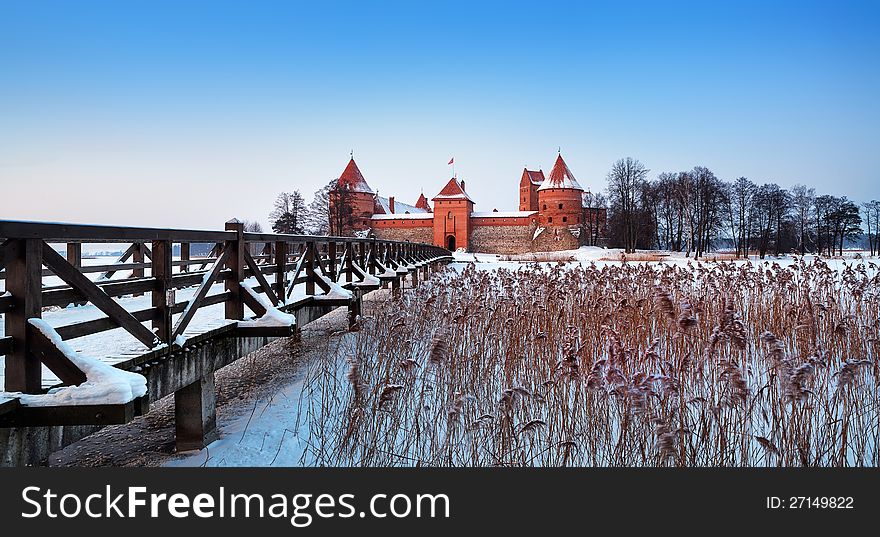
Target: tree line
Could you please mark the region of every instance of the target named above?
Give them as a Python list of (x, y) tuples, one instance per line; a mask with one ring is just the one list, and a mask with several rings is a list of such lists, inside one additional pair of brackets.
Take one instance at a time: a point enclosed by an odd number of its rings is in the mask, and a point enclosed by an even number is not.
[(330, 191), (334, 188), (336, 180), (333, 180), (316, 192), (308, 205), (299, 190), (294, 190), (290, 192), (281, 192), (275, 199), (269, 219), (273, 232), (277, 233), (292, 234), (325, 235), (331, 234), (330, 203)]
[(729, 247), (740, 257), (754, 252), (761, 257), (791, 253), (814, 253), (832, 255), (842, 252), (848, 242), (866, 238), (871, 255), (875, 255), (880, 247), (877, 234), (880, 227), (880, 202), (874, 200), (859, 206), (845, 196), (817, 195), (814, 189), (799, 184), (787, 190), (774, 183), (758, 184), (745, 177), (725, 182), (706, 167), (698, 166), (688, 171), (662, 172), (653, 179), (648, 177), (650, 171), (639, 160), (628, 157), (614, 163), (608, 175), (608, 225), (609, 245), (632, 252), (639, 248), (679, 251), (698, 257), (721, 246)]

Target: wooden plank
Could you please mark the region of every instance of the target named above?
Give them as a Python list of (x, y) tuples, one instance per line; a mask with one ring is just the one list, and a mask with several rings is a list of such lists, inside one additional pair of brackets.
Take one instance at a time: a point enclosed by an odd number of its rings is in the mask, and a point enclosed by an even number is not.
[(306, 252), (302, 252), (298, 260), (289, 286), (288, 285), (287, 295), (288, 299), (292, 293), (294, 288), (298, 282), (299, 275), (302, 270), (306, 260)]
[(0, 238), (27, 238), (40, 239), (49, 242), (111, 242), (115, 243), (130, 242), (150, 242), (154, 240), (164, 240), (196, 242), (222, 242), (228, 238), (230, 234), (222, 231), (213, 231), (128, 227), (54, 223), (31, 222), (0, 220)]
[(155, 334), (145, 327), (127, 311), (76, 269), (70, 265), (46, 243), (43, 243), (43, 257), (46, 264), (51, 269), (64, 281), (80, 291), (88, 300), (141, 342), (151, 348), (157, 345), (159, 341)]
[(257, 266), (247, 248), (243, 250), (244, 255), (244, 259), (247, 265), (250, 269), (272, 304), (276, 306), (279, 304), (279, 300), (273, 291), (262, 272), (261, 267)]
[[(103, 317), (98, 319), (94, 319), (57, 327), (55, 329), (63, 340), (68, 340), (118, 328), (121, 326), (114, 319), (107, 317)], [(152, 321), (157, 317), (158, 311), (153, 307), (149, 308), (130, 312), (133, 317), (140, 322)]]
[(86, 375), (66, 356), (39, 330), (32, 325), (29, 325), (29, 337), (30, 351), (34, 357), (38, 359), (50, 369), (61, 381), (65, 385), (77, 385), (86, 381)]
[(0, 415), (13, 412), (17, 410), (20, 406), (19, 398), (12, 398), (0, 396)]
[(238, 325), (233, 333), (233, 337), (291, 337), (296, 334), (296, 325), (286, 326), (244, 326)]
[(217, 276), (220, 272), (227, 261), (229, 254), (229, 250), (224, 249), (220, 256), (211, 269), (204, 277), (203, 282), (193, 297), (188, 302), (184, 310), (182, 315), (175, 326), (169, 339), (172, 342), (177, 336), (182, 334), (195, 314), (197, 310), (203, 303), (208, 292), (214, 283)]
[[(14, 299), (13, 308), (5, 315), (5, 335), (12, 337), (14, 344), (10, 352), (5, 359), (5, 390), (32, 394), (41, 392), (41, 363), (29, 353), (29, 339), (30, 335), (28, 319), (41, 316), (41, 280), (42, 256), (44, 243), (38, 239), (13, 240), (6, 244), (4, 257), (7, 264), (7, 275), (6, 288)], [(54, 256), (61, 257), (52, 249)]]
[[(266, 308), (247, 290), (242, 288), (241, 297), (243, 304), (253, 311), (256, 317), (261, 317), (266, 314)], [(252, 289), (256, 292), (256, 289)]]
[[(131, 244), (123, 253), (117, 260), (113, 265), (124, 263), (128, 258), (132, 256), (136, 248), (136, 244)], [(125, 270), (121, 268), (110, 268), (101, 275), (99, 279), (108, 279), (112, 277), (118, 270)], [(99, 268), (105, 268), (103, 267), (96, 267)]]
[(125, 404), (111, 405), (72, 405), (37, 407), (19, 406), (17, 410), (0, 415), (0, 427), (37, 427), (71, 425), (96, 425), (100, 426), (129, 423), (135, 416), (135, 407), (140, 405), (133, 401)]

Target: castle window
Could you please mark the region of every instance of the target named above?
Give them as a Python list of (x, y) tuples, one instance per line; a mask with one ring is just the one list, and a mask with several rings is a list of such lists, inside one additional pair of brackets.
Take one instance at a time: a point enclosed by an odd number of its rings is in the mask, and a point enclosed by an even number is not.
[(562, 219), (563, 223), (567, 222), (567, 217), (563, 216)]
[(448, 218), (451, 219), (453, 218), (452, 211), (449, 211), (448, 214)]
[(553, 220), (552, 217), (548, 217), (548, 223), (552, 223)]
[(561, 203), (559, 203), (558, 206), (559, 209), (562, 209), (563, 208), (563, 204)]
[(547, 209), (547, 205), (545, 203), (543, 206), (543, 210), (546, 210)]

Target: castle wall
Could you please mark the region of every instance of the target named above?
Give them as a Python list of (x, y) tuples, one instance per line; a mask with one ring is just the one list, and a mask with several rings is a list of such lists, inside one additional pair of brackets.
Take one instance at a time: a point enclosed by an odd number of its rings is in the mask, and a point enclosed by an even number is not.
[[(536, 251), (540, 252), (549, 251), (570, 250), (579, 248), (581, 245), (581, 238), (572, 233), (567, 227), (545, 227), (543, 231), (531, 241), (531, 251)], [(583, 235), (582, 231), (579, 235)]]
[(400, 221), (393, 225), (389, 224), (385, 225), (376, 225), (375, 220), (373, 223), (373, 234), (378, 238), (385, 240), (405, 241), (416, 242), (431, 244), (434, 238), (433, 219), (414, 222), (427, 222), (428, 226), (422, 225), (413, 225), (411, 220), (405, 224)]
[[(502, 254), (514, 254), (532, 251), (532, 240), (536, 227), (529, 218), (527, 225), (504, 223), (505, 224), (485, 225), (477, 224), (475, 219), (472, 227), (469, 246), (469, 251)], [(521, 221), (526, 219), (517, 219)]]

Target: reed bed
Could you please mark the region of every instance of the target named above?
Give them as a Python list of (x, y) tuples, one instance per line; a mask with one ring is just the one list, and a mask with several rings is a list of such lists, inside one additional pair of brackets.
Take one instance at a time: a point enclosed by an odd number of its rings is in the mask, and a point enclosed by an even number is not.
[(880, 462), (878, 416), (880, 277), (874, 264), (860, 262), (836, 271), (820, 260), (810, 263), (800, 260), (787, 268), (774, 263), (691, 263), (687, 265), (643, 264), (524, 266), (517, 270), (447, 270), (393, 300), (374, 302), (361, 320), (362, 329), (343, 338), (343, 344), (309, 367), (300, 413), (311, 434), (305, 464), (339, 466), (877, 466)]

